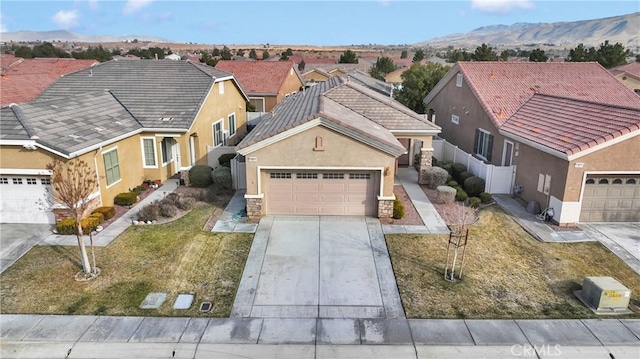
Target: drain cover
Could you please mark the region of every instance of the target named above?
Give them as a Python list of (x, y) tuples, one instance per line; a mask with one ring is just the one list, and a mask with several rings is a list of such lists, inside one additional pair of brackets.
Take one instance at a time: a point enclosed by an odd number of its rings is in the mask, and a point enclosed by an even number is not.
[(212, 308), (212, 303), (210, 302), (202, 302), (200, 306), (200, 312), (209, 312)]

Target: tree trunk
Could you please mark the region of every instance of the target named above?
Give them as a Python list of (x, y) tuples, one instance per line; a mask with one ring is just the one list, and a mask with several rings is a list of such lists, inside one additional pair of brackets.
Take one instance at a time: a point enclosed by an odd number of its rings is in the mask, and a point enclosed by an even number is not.
[(82, 230), (81, 226), (78, 221), (76, 230), (77, 232), (77, 236), (78, 244), (80, 249), (81, 257), (81, 261), (83, 269), (83, 271), (86, 275), (91, 273), (91, 267), (86, 249), (83, 239)]

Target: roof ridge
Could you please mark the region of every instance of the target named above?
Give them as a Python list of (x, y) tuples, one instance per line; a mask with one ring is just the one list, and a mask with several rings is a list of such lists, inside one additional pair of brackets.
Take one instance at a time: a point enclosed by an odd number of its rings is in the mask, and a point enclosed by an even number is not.
[[(373, 90), (361, 85), (351, 82), (346, 82), (345, 85), (383, 104), (391, 106), (392, 104), (399, 104), (402, 106), (392, 106), (395, 109), (423, 122), (426, 122), (426, 120), (413, 111), (407, 108), (403, 105), (391, 97), (387, 97)], [(388, 100), (388, 102), (383, 101), (378, 97), (384, 96), (385, 100)], [(371, 91), (371, 94), (366, 92)]]
[[(209, 74), (201, 68), (199, 67), (202, 65), (196, 65), (196, 63), (192, 61), (185, 61), (190, 64), (195, 68), (204, 74), (208, 77), (214, 80), (213, 81), (215, 84), (216, 77)], [(221, 71), (223, 70), (218, 70)], [(207, 64), (206, 66), (208, 66)]]
[(117, 97), (111, 90), (106, 90), (103, 92), (108, 92), (114, 99), (138, 124), (142, 128), (146, 127), (139, 121), (139, 120)]
[(28, 137), (31, 139), (37, 139), (39, 138), (34, 127), (23, 113), (21, 109), (18, 104), (13, 103), (8, 106), (13, 112), (15, 114), (18, 121), (22, 126), (27, 133)]
[[(532, 99), (537, 96), (541, 96), (554, 98), (568, 100), (587, 104), (591, 104), (621, 109), (630, 110), (640, 111), (640, 107), (633, 107), (623, 106), (615, 104), (610, 104), (596, 101), (592, 101), (564, 96), (557, 95), (540, 92), (535, 92), (525, 103), (529, 102)], [(518, 110), (524, 105), (524, 104), (518, 108)]]

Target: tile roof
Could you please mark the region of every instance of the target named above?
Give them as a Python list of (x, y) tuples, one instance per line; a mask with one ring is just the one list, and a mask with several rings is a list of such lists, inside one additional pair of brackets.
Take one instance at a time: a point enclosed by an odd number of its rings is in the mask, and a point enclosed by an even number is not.
[(15, 55), (9, 54), (4, 54), (0, 55), (0, 70), (3, 70), (7, 69), (23, 60), (23, 58), (14, 56)]
[(393, 61), (396, 66), (405, 67), (410, 67), (413, 63), (413, 59), (411, 58), (406, 58), (404, 59), (393, 59)]
[(76, 152), (110, 141), (117, 137), (140, 130), (142, 126), (108, 90), (80, 95), (28, 103), (4, 107), (0, 110), (2, 115), (0, 139), (7, 140), (24, 140), (33, 139), (38, 143), (45, 147), (64, 154), (68, 156)]
[(292, 61), (245, 61), (219, 60), (215, 68), (232, 73), (236, 78), (247, 94), (278, 94), (292, 68), (297, 67)]
[(499, 127), (508, 119), (527, 101), (536, 93), (551, 95), (589, 102), (618, 106), (640, 108), (640, 98), (617, 80), (605, 69), (596, 62), (579, 62), (549, 63), (527, 62), (458, 62), (449, 74), (455, 74), (456, 70), (464, 75), (464, 79), (494, 122)]
[(0, 78), (0, 105), (2, 106), (14, 103), (21, 103), (30, 101), (36, 98), (52, 84), (62, 76), (84, 69), (88, 68), (98, 63), (96, 60), (86, 60), (47, 58), (36, 58), (34, 59), (26, 59), (14, 64), (1, 73)]
[(47, 89), (39, 99), (52, 99), (109, 89), (117, 99), (147, 128), (163, 128), (186, 129), (190, 127), (215, 80), (232, 78), (231, 74), (203, 64), (186, 61), (158, 60), (150, 60), (126, 61), (111, 61), (62, 77)]
[(617, 67), (610, 70), (612, 74), (617, 75), (621, 74), (622, 73), (626, 73), (640, 79), (640, 62), (635, 62)]
[(377, 79), (372, 77), (368, 74), (359, 70), (355, 70), (346, 74), (347, 81), (353, 81), (367, 87), (380, 93), (386, 96), (391, 97), (394, 89), (393, 85)]
[(505, 131), (567, 154), (572, 155), (633, 131), (638, 131), (640, 127), (640, 108), (627, 108), (541, 94), (534, 94), (516, 113), (507, 120), (500, 129)]
[(372, 67), (371, 63), (365, 62), (361, 62), (357, 64), (339, 63), (332, 64), (318, 63), (305, 63), (304, 73), (308, 72), (314, 69), (320, 68), (326, 72), (330, 72), (336, 70), (336, 69), (346, 73), (357, 69), (366, 72), (368, 72)]

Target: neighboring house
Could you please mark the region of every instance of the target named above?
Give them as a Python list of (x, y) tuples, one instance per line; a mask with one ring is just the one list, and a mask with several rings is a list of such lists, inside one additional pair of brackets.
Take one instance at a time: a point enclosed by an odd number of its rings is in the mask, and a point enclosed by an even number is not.
[(36, 98), (48, 87), (61, 77), (74, 72), (85, 69), (98, 64), (97, 60), (80, 60), (64, 58), (46, 58), (22, 59), (13, 57), (5, 59), (5, 54), (2, 61), (2, 66), (4, 66), (5, 61), (11, 64), (7, 68), (3, 68), (0, 78), (0, 106), (5, 106), (14, 103), (21, 103), (30, 101)]
[(640, 62), (635, 62), (623, 65), (609, 70), (615, 77), (619, 81), (639, 95), (640, 95)]
[(477, 158), (498, 166), (517, 165), (514, 181), (519, 196), (526, 201), (537, 201), (542, 208), (549, 207), (554, 209), (553, 221), (563, 225), (592, 221), (640, 221), (640, 98), (617, 81), (608, 71), (596, 63), (472, 62), (458, 62), (425, 98), (429, 111), (429, 117), (442, 127), (442, 137)]
[(304, 81), (298, 72), (297, 67), (293, 62), (287, 61), (270, 62), (266, 61), (227, 61), (221, 60), (216, 64), (216, 68), (233, 74), (249, 97), (249, 101), (255, 108), (255, 112), (267, 112), (272, 110), (274, 106), (285, 98), (299, 91), (304, 85)]
[(420, 152), (420, 181), (424, 183), (424, 174), (431, 165), (432, 139), (441, 129), (390, 98), (352, 81), (345, 82), (339, 77), (334, 77), (282, 101), (235, 149), (244, 157), (246, 168), (246, 189), (247, 211), (250, 216), (281, 214), (369, 215), (388, 218), (393, 215), (394, 179), (397, 165), (409, 165), (413, 162), (408, 153)]
[(305, 69), (302, 75), (303, 78), (306, 83), (317, 82), (321, 82), (326, 81), (332, 77), (332, 75), (322, 68), (318, 67), (312, 67), (307, 70), (305, 66)]
[(370, 71), (372, 66), (367, 62), (362, 62), (357, 64), (337, 63), (333, 64), (321, 63), (312, 63), (306, 64), (302, 74), (303, 79), (307, 82), (318, 82), (325, 81), (330, 78), (336, 76), (342, 76), (354, 70), (359, 70), (366, 73)]
[(164, 59), (171, 60), (181, 60), (181, 56), (177, 54), (173, 53), (173, 54), (168, 55), (164, 57)]
[(398, 69), (397, 69), (385, 75), (385, 82), (392, 84), (402, 84), (403, 80), (402, 75), (405, 71), (409, 69), (409, 67), (403, 67)]
[(46, 199), (46, 186), (50, 180), (46, 165), (56, 159), (63, 160), (82, 159), (97, 172), (99, 184), (93, 205), (112, 205), (115, 196), (139, 185), (145, 180), (164, 181), (178, 173), (188, 183), (188, 170), (195, 164), (206, 165), (208, 152), (218, 146), (237, 144), (246, 133), (246, 96), (232, 75), (206, 65), (184, 61), (145, 60), (141, 61), (110, 61), (63, 77), (53, 84), (35, 101), (1, 108), (0, 129), (0, 223), (53, 223), (54, 217), (64, 211), (54, 211)]
[(372, 77), (368, 74), (362, 71), (358, 70), (354, 70), (346, 74), (347, 81), (353, 81), (361, 85), (365, 86), (382, 94), (388, 97), (392, 97), (393, 92), (394, 88), (393, 84), (390, 84)]

